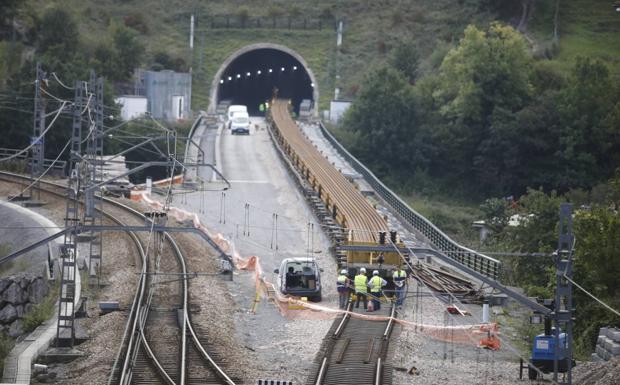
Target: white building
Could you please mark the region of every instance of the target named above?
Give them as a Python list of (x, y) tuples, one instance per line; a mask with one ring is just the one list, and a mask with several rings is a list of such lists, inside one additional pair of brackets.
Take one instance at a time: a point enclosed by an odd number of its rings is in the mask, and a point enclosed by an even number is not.
[(343, 100), (332, 100), (330, 103), (330, 121), (336, 125), (341, 119), (346, 111), (351, 105), (351, 101)]
[(115, 99), (116, 103), (121, 105), (121, 115), (122, 119), (126, 121), (144, 116), (147, 111), (147, 98), (143, 96), (131, 95), (123, 95), (125, 96), (120, 96)]

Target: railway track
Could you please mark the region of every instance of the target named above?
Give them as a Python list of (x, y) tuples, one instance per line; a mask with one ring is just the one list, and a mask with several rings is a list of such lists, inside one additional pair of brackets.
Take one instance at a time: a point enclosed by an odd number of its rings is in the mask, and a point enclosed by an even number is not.
[[(224, 384), (233, 385), (240, 382), (228, 376), (219, 362), (222, 358), (213, 354), (212, 347), (208, 347), (204, 337), (199, 337), (189, 315), (189, 282), (186, 278), (187, 268), (184, 255), (175, 240), (168, 233), (141, 235), (127, 232), (136, 245), (141, 262), (139, 280), (117, 356), (109, 377), (108, 384)], [(122, 226), (149, 223), (149, 219), (136, 210), (119, 202), (104, 197), (104, 216)], [(65, 199), (66, 187), (55, 183), (41, 181), (40, 191)], [(28, 183), (28, 178), (17, 174), (0, 172), (0, 180), (22, 184)], [(161, 272), (175, 272), (176, 279), (166, 279), (167, 275)], [(153, 241), (147, 238), (155, 234)], [(160, 253), (152, 252), (156, 248)], [(164, 241), (168, 244), (164, 248)]]
[[(311, 143), (303, 134), (290, 115), (287, 100), (275, 100), (271, 109), (274, 136), (280, 149), (288, 159), (288, 163), (301, 176), (327, 208), (330, 215), (346, 231), (348, 241), (363, 244), (379, 244), (379, 232), (387, 232), (388, 225), (385, 220), (366, 199)], [(361, 384), (386, 385), (391, 384), (393, 370), (389, 362), (389, 348), (396, 315), (395, 307), (391, 307), (371, 314), (385, 316), (386, 322), (356, 317), (347, 313), (335, 320), (316, 357), (306, 384), (311, 385)], [(366, 259), (364, 264), (372, 264), (372, 260)], [(349, 305), (349, 312), (353, 311)]]
[[(392, 383), (392, 368), (388, 361), (390, 339), (392, 335), (396, 313), (395, 307), (393, 306), (381, 315), (389, 316), (388, 321), (372, 321), (356, 318), (347, 313), (336, 319), (326, 337), (311, 369), (311, 373), (307, 380), (306, 385), (384, 385)], [(348, 308), (349, 312), (353, 310), (351, 302)]]
[(279, 99), (273, 102), (271, 112), (277, 137), (284, 151), (293, 163), (300, 171), (324, 202), (336, 221), (350, 233), (350, 240), (358, 242), (369, 242), (378, 243), (378, 232), (386, 232), (388, 227), (385, 220), (356, 188), (317, 150), (303, 134), (291, 117), (288, 108), (288, 101)]

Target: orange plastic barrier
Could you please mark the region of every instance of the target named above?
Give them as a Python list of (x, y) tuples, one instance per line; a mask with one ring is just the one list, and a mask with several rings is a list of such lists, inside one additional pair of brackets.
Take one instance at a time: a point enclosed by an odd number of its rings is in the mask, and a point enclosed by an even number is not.
[[(179, 221), (191, 221), (195, 227), (213, 239), (223, 251), (231, 256), (236, 268), (240, 270), (254, 271), (254, 276), (256, 288), (256, 300), (255, 307), (260, 298), (267, 298), (271, 299), (281, 314), (290, 319), (330, 319), (347, 311), (304, 301), (281, 293), (274, 284), (266, 279), (258, 256), (241, 257), (234, 247), (233, 243), (221, 234), (209, 230), (200, 220), (197, 214), (171, 206), (167, 215)], [(434, 339), (454, 343), (484, 347), (495, 350), (500, 349), (500, 342), (498, 338), (499, 328), (496, 323), (447, 326), (423, 324), (396, 318), (393, 321), (407, 328), (413, 329)], [(143, 191), (138, 191), (135, 196), (154, 209), (163, 209), (163, 204), (153, 199)], [(390, 317), (349, 312), (352, 317), (373, 321), (388, 321)], [(291, 303), (296, 308), (301, 310), (290, 309)], [(273, 296), (269, 297), (268, 292), (273, 292)]]

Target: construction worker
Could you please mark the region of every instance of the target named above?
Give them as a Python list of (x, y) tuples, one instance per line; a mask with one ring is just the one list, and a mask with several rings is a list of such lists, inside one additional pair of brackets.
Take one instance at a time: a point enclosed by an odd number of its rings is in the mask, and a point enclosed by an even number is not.
[(348, 277), (348, 273), (346, 269), (343, 269), (337, 279), (337, 290), (339, 294), (339, 309), (346, 309), (349, 293), (350, 280)]
[(392, 276), (395, 286), (396, 305), (399, 309), (402, 307), (405, 295), (406, 289), (406, 282), (407, 274), (405, 270), (401, 268), (399, 268), (394, 271)]
[(264, 114), (265, 110), (265, 105), (262, 103), (260, 103), (259, 106), (259, 112), (262, 114), (260, 115)]
[(382, 287), (387, 285), (387, 281), (380, 277), (378, 269), (373, 271), (373, 276), (368, 283), (373, 304), (373, 310), (376, 311), (380, 310), (380, 306), (381, 302), (380, 301), (382, 294)]
[(368, 310), (367, 309), (367, 285), (368, 279), (366, 275), (366, 270), (363, 266), (359, 272), (359, 274), (355, 276), (354, 283), (356, 298), (356, 303), (355, 308), (359, 308), (359, 303), (362, 298), (364, 309)]

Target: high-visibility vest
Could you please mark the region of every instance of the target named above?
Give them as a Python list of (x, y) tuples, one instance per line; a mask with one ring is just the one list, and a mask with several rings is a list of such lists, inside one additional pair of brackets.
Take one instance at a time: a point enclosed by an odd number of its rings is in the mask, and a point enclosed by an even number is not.
[(405, 271), (401, 269), (393, 272), (393, 280), (398, 287), (402, 287), (406, 278), (407, 275)]
[(346, 285), (347, 276), (343, 275), (339, 275), (337, 279), (337, 286), (340, 287), (345, 287)]
[(260, 112), (264, 112), (265, 108), (264, 104), (261, 103), (259, 106), (259, 110)]
[(381, 290), (382, 284), (383, 279), (379, 276), (375, 275), (377, 276), (373, 276), (370, 280), (371, 288), (371, 292), (378, 292)]
[(356, 292), (365, 293), (363, 294), (367, 293), (367, 284), (368, 278), (364, 275), (360, 274), (360, 275), (355, 276), (354, 284)]

